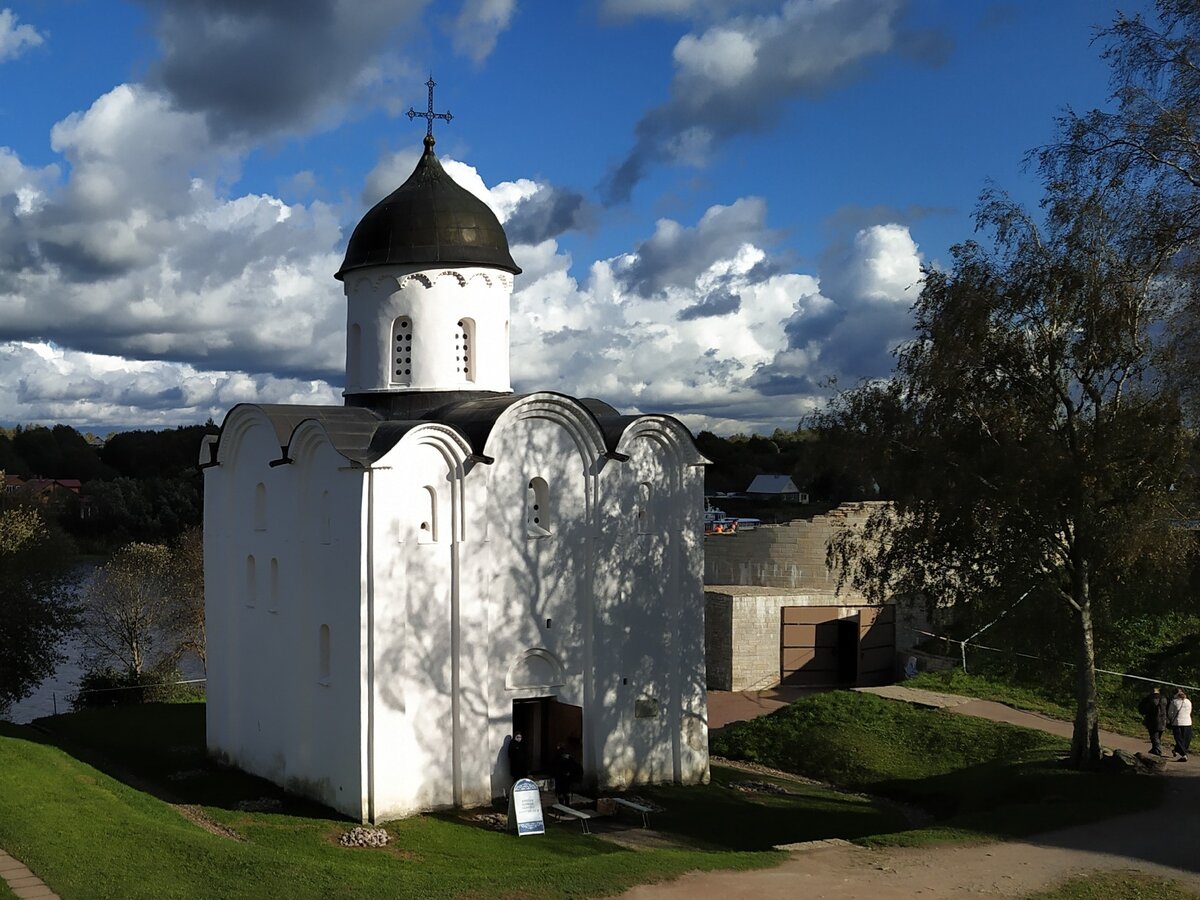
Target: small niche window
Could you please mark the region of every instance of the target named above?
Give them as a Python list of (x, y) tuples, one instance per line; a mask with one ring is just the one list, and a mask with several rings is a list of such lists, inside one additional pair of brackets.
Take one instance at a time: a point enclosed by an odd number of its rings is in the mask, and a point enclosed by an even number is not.
[(319, 539), (321, 544), (328, 545), (332, 543), (332, 521), (330, 492), (326, 490), (321, 493), (319, 505)]
[(638, 533), (643, 534), (651, 533), (653, 526), (652, 503), (653, 493), (651, 484), (647, 482), (639, 483), (638, 494), (637, 519)]
[(269, 589), (269, 612), (278, 613), (279, 587), (279, 563), (277, 558), (272, 558), (270, 562)]
[(256, 561), (254, 555), (248, 555), (246, 559), (245, 574), (245, 590), (246, 606), (253, 607), (256, 605), (257, 595), (257, 586)]
[(475, 324), (472, 318), (465, 318), (458, 321), (455, 332), (455, 347), (456, 371), (463, 380), (475, 382), (476, 361), (474, 352), (475, 344)]
[(437, 499), (437, 492), (433, 486), (425, 485), (419, 494), (417, 508), (419, 519), (417, 523), (417, 542), (424, 544), (438, 542)]
[(542, 537), (549, 536), (552, 532), (550, 514), (548, 484), (542, 477), (536, 477), (528, 482), (527, 499), (527, 526), (529, 537)]
[(412, 348), (413, 338), (413, 323), (411, 317), (403, 316), (396, 319), (393, 324), (392, 335), (392, 365), (391, 382), (398, 384), (410, 384), (412, 380), (411, 375)]
[(331, 662), (330, 629), (327, 624), (321, 624), (319, 631), (318, 663), (319, 683), (327, 686), (331, 681)]
[(266, 489), (264, 483), (260, 482), (256, 485), (254, 499), (254, 530), (259, 531), (265, 531), (267, 526), (266, 497)]

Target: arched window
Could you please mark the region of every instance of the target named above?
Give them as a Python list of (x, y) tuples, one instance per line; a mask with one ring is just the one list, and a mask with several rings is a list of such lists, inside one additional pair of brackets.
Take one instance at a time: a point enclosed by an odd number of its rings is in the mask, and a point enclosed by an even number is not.
[(475, 357), (475, 321), (470, 318), (464, 318), (458, 321), (455, 334), (456, 371), (462, 380), (474, 382), (477, 368), (477, 361)]
[(330, 629), (327, 624), (321, 624), (319, 631), (319, 684), (328, 685), (331, 680), (331, 662)]
[(394, 321), (392, 332), (392, 355), (391, 382), (397, 384), (411, 384), (411, 368), (413, 333), (413, 320), (407, 316), (401, 316)]
[(278, 612), (279, 588), (279, 563), (277, 558), (272, 558), (270, 562), (269, 595), (269, 612)]
[(542, 537), (549, 536), (553, 532), (550, 514), (549, 493), (547, 481), (540, 477), (536, 477), (528, 482), (526, 514), (528, 534), (532, 537)]
[(352, 390), (361, 386), (361, 326), (357, 323), (353, 323), (349, 329), (346, 367), (347, 377), (347, 388)]
[(321, 493), (319, 509), (319, 539), (321, 544), (328, 545), (332, 543), (332, 521), (330, 492), (326, 490)]
[(266, 531), (267, 523), (266, 490), (264, 483), (260, 482), (256, 486), (254, 500), (254, 530), (259, 531)]
[(638, 488), (638, 498), (637, 515), (638, 533), (644, 534), (651, 533), (653, 529), (653, 507), (652, 502), (653, 496), (652, 485), (647, 482), (641, 482)]
[(256, 561), (253, 555), (248, 555), (246, 559), (245, 576), (245, 592), (246, 604), (249, 608), (255, 606), (257, 597)]
[(438, 541), (437, 499), (436, 488), (426, 485), (419, 493), (419, 501), (417, 511), (419, 517), (417, 537), (419, 543), (434, 543)]

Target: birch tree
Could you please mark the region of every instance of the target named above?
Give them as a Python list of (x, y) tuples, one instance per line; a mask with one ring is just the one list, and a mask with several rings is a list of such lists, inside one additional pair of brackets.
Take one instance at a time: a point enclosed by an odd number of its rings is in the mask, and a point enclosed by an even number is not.
[(83, 639), (90, 651), (101, 661), (115, 665), (130, 676), (136, 677), (162, 660), (177, 654), (177, 646), (172, 637), (174, 604), (171, 552), (166, 546), (132, 542), (124, 546), (105, 564), (99, 567), (85, 592), (84, 603)]
[(1180, 559), (1189, 551), (1190, 535), (1174, 527), (1188, 441), (1175, 392), (1158, 375), (1155, 337), (1182, 299), (1176, 281), (1160, 277), (1168, 250), (1129, 238), (1144, 212), (1136, 197), (1099, 193), (1055, 196), (1051, 225), (1044, 231), (1025, 211), (998, 195), (984, 198), (979, 224), (995, 236), (989, 247), (971, 241), (954, 247), (951, 271), (929, 271), (915, 308), (915, 338), (901, 350), (891, 382), (865, 385), (843, 397), (827, 416), (827, 427), (870, 436), (896, 497), (895, 506), (872, 517), (864, 533), (843, 535), (831, 552), (844, 577), (878, 599), (890, 595), (920, 596), (962, 612), (990, 606), (994, 612), (1022, 597), (1057, 604), (1071, 620), (1071, 646), (1059, 648), (1074, 664), (1076, 709), (1071, 754), (1073, 765), (1086, 768), (1099, 760), (1094, 622), (1098, 605), (1120, 603), (1123, 579), (1149, 558)]

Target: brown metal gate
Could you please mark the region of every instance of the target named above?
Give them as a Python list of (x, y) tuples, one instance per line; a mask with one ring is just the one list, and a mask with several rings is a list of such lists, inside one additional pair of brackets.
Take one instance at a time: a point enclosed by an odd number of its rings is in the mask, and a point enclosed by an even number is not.
[(894, 604), (876, 607), (866, 607), (859, 610), (858, 678), (856, 683), (861, 686), (888, 684), (895, 680), (895, 609)]
[(855, 608), (827, 607), (784, 607), (781, 611), (781, 683), (789, 685), (878, 684), (891, 682), (893, 676), (895, 631), (893, 606)]

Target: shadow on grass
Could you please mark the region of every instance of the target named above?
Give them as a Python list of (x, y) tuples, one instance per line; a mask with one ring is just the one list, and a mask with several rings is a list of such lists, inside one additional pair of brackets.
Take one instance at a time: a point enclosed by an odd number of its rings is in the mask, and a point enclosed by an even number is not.
[(138, 790), (143, 791), (167, 803), (214, 807), (234, 811), (257, 810), (276, 814), (347, 821), (346, 817), (326, 807), (288, 792), (269, 781), (214, 762), (206, 753), (204, 703), (153, 703), (75, 712), (38, 719), (30, 726), (7, 734), (51, 744), (77, 759)]
[[(153, 704), (84, 711), (36, 720), (36, 732), (23, 727), (18, 736), (48, 743), (136, 789), (173, 804), (191, 804), (236, 812), (248, 809), (307, 818), (346, 820), (338, 813), (287, 792), (268, 781), (213, 763), (206, 754), (204, 704)], [(779, 844), (836, 837), (850, 839), (907, 828), (905, 817), (892, 805), (828, 787), (714, 765), (712, 783), (707, 786), (643, 786), (635, 791), (664, 809), (650, 817), (653, 831), (679, 836), (685, 845), (711, 851), (767, 851)], [(749, 782), (777, 784), (783, 792), (769, 793), (744, 789)], [(443, 817), (468, 825), (474, 811), (452, 811)], [(620, 816), (613, 825), (620, 828)]]
[[(639, 787), (637, 793), (664, 808), (651, 816), (653, 827), (687, 837), (691, 842), (714, 849), (752, 851), (770, 850), (776, 845), (832, 838), (852, 839), (907, 829), (906, 817), (893, 805), (871, 797), (839, 791), (830, 787), (751, 771), (713, 765), (711, 785), (688, 787), (667, 785)], [(766, 784), (774, 785), (787, 793), (768, 793), (751, 787)]]

